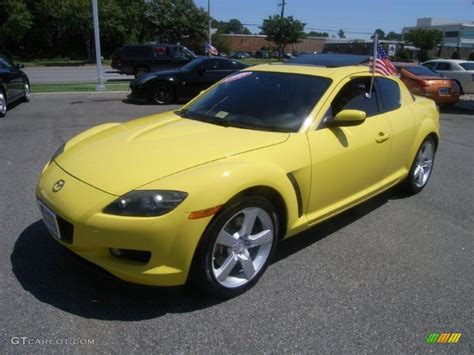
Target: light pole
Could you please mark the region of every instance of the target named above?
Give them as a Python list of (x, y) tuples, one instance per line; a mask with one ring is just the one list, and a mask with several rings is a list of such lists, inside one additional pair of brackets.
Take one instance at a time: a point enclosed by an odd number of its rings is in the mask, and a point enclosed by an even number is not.
[(97, 0), (92, 0), (93, 23), (94, 25), (95, 48), (96, 58), (96, 63), (98, 80), (98, 84), (96, 87), (96, 91), (104, 91), (105, 89), (103, 79), (102, 62), (100, 42), (99, 22), (98, 15), (98, 9)]
[[(211, 0), (208, 0), (208, 14), (209, 18), (208, 25), (208, 44), (211, 45), (212, 43), (211, 25), (212, 21), (211, 18)], [(210, 53), (208, 50), (208, 54), (210, 57)]]

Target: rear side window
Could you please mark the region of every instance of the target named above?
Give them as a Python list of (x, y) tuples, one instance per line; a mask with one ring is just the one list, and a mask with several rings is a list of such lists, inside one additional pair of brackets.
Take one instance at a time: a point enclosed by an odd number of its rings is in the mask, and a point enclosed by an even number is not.
[(243, 69), (247, 67), (248, 66), (244, 64), (236, 61), (232, 61), (232, 64), (233, 68), (238, 70)]
[(336, 116), (341, 111), (347, 109), (359, 110), (367, 113), (367, 117), (378, 115), (380, 112), (378, 101), (378, 90), (376, 86), (374, 86), (371, 97), (367, 97), (366, 93), (368, 93), (370, 88), (370, 78), (359, 78), (352, 80), (341, 89), (334, 100), (331, 105), (332, 116)]
[(460, 66), (464, 68), (466, 70), (470, 70), (470, 71), (474, 70), (474, 63), (471, 63), (468, 62), (464, 63), (460, 63)]
[(155, 56), (160, 57), (165, 56), (169, 56), (169, 47), (164, 47), (166, 46), (161, 47), (155, 47), (154, 52), (155, 50)]
[(441, 62), (437, 64), (436, 70), (441, 70), (448, 71), (452, 70), (452, 67), (450, 63), (445, 62)]
[(416, 66), (408, 66), (402, 67), (406, 70), (415, 75), (420, 76), (431, 76), (442, 77), (442, 75), (425, 66), (418, 65)]
[(378, 87), (378, 92), (381, 96), (383, 107), (383, 112), (392, 111), (398, 109), (401, 105), (401, 96), (400, 89), (398, 83), (393, 80), (386, 78), (376, 78), (376, 82)]
[(422, 65), (428, 68), (433, 69), (437, 63), (438, 62), (427, 62), (429, 63), (425, 63)]
[(151, 56), (151, 47), (149, 46), (128, 46), (124, 48), (123, 53), (125, 56), (133, 58), (147, 57)]
[(224, 59), (225, 60), (217, 60), (217, 70), (231, 70), (233, 69), (232, 62), (229, 61)]

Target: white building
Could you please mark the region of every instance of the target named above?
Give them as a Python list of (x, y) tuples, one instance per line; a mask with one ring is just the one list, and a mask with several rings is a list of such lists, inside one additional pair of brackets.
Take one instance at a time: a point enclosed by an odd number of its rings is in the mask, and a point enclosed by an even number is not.
[(443, 34), (443, 40), (438, 49), (438, 55), (446, 57), (446, 56), (455, 51), (459, 52), (462, 57), (467, 57), (474, 49), (474, 21), (457, 21), (434, 18), (419, 18), (415, 27), (404, 27), (402, 31), (402, 35), (404, 39), (406, 34), (412, 30), (417, 28), (432, 29), (439, 29)]

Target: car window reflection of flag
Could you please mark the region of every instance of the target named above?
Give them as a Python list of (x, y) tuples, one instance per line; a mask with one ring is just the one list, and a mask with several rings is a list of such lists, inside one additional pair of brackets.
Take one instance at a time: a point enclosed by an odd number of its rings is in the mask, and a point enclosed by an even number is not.
[(214, 56), (218, 55), (218, 51), (217, 48), (208, 43), (205, 43), (205, 52), (209, 54)]
[[(375, 62), (374, 64), (373, 56), (372, 59), (371, 65), (373, 66), (375, 64), (375, 72), (386, 76), (393, 75), (399, 77), (399, 74), (397, 70), (394, 66), (389, 59), (387, 54), (380, 43), (377, 43), (377, 46)], [(372, 66), (372, 71), (374, 69)]]

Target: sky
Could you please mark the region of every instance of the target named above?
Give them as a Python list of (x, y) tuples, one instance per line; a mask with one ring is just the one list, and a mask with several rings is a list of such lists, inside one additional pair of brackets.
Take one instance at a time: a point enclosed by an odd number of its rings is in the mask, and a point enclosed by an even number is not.
[[(416, 25), (416, 19), (423, 17), (433, 17), (451, 20), (474, 21), (474, 0), (286, 0), (285, 16), (292, 16), (306, 24), (305, 31), (312, 31), (327, 32), (331, 35), (336, 33), (341, 28), (345, 31), (348, 38), (369, 38), (376, 28), (380, 28), (387, 33), (391, 31), (400, 33), (403, 27)], [(258, 27), (264, 19), (271, 15), (279, 13), (281, 0), (211, 0), (211, 16), (216, 19), (226, 21), (232, 18), (237, 18), (249, 28), (253, 34), (260, 31)], [(208, 0), (194, 0), (197, 6), (200, 6), (207, 10)]]

